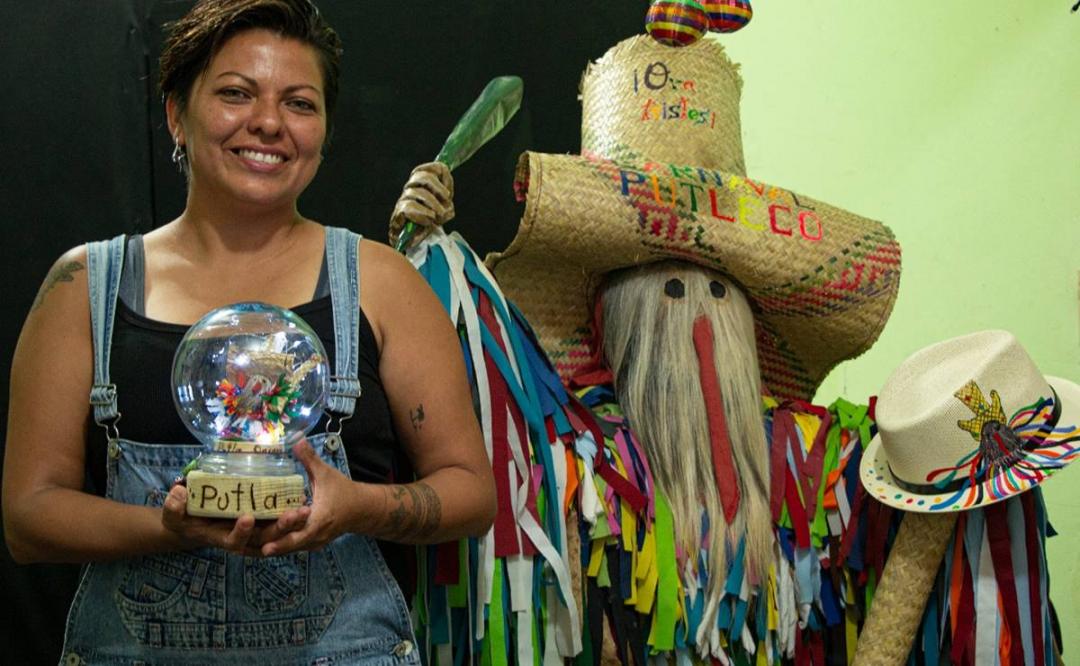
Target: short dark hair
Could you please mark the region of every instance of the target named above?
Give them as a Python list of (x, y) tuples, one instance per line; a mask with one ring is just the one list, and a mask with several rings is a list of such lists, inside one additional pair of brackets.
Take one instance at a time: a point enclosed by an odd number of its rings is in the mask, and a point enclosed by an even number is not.
[(338, 35), (326, 22), (315, 5), (309, 0), (199, 0), (183, 18), (166, 25), (167, 35), (159, 64), (159, 86), (163, 97), (174, 95), (182, 111), (186, 108), (189, 95), (196, 78), (205, 71), (213, 57), (230, 37), (241, 31), (258, 28), (267, 29), (311, 46), (317, 53), (323, 80), (328, 140), (332, 130), (332, 117), (337, 98), (342, 48)]

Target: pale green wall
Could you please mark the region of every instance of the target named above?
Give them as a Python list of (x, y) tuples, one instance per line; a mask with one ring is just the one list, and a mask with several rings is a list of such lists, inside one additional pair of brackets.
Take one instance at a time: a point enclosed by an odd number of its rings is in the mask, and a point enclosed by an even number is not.
[[(719, 38), (742, 68), (745, 83), (742, 104), (744, 145), (749, 175), (887, 222), (904, 248), (900, 295), (890, 322), (872, 351), (837, 368), (818, 393), (819, 403), (843, 395), (860, 400), (877, 391), (890, 371), (914, 350), (947, 338), (987, 328), (1011, 329), (1046, 373), (1080, 381), (1080, 56), (1080, 13), (1069, 14), (1070, 0), (856, 2), (851, 0), (755, 1), (755, 18), (742, 32)], [(1078, 463), (1044, 485), (1052, 522), (1061, 534), (1049, 542), (1052, 595), (1062, 617), (1067, 655), (1080, 651), (1080, 469)]]

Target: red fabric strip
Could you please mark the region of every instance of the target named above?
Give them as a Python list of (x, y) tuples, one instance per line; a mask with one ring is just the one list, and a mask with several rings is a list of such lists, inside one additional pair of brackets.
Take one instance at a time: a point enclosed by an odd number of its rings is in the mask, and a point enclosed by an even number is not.
[(635, 513), (641, 513), (647, 506), (647, 499), (634, 485), (620, 474), (605, 458), (601, 457), (596, 468), (599, 474), (622, 500), (628, 503)]
[(801, 484), (806, 513), (809, 520), (813, 520), (816, 512), (817, 491), (823, 480), (822, 470), (825, 451), (825, 443), (828, 432), (828, 414), (825, 410), (823, 418), (820, 410), (805, 410), (805, 403), (794, 403), (805, 411), (816, 412), (822, 422), (809, 452), (804, 451), (802, 446), (799, 442), (796, 431), (797, 426), (792, 415), (790, 444), (795, 462), (801, 478)]
[[(520, 452), (527, 464), (531, 461), (532, 457), (528, 444), (529, 442), (524, 418), (506, 383), (506, 379), (500, 375), (496, 365), (494, 372), (499, 376), (498, 386), (501, 392), (500, 397), (505, 405), (510, 411), (510, 422), (517, 432)], [(478, 313), (483, 323), (487, 326), (500, 350), (507, 355), (507, 349), (502, 337), (502, 330), (489, 298), (481, 291), (479, 296)], [(535, 556), (539, 551), (526, 534), (518, 531), (515, 517), (511, 511), (509, 518), (514, 523), (515, 541), (515, 553), (519, 552), (524, 555)], [(536, 503), (536, 487), (530, 474), (527, 485), (526, 510), (542, 525)], [(505, 411), (501, 411), (503, 433), (507, 427)], [(491, 365), (488, 365), (489, 384), (494, 388)], [(515, 478), (521, 482), (520, 470), (515, 470)], [(505, 440), (509, 448), (508, 436)], [(511, 487), (508, 492), (516, 492)], [(496, 554), (500, 555), (497, 547)], [(507, 460), (512, 461), (512, 457)]]
[(785, 474), (786, 478), (785, 491), (788, 509), (796, 539), (796, 545), (801, 548), (809, 548), (811, 544), (809, 526), (805, 510), (798, 496), (797, 483), (792, 474), (790, 468), (785, 468)]
[[(951, 612), (956, 621), (956, 627), (953, 637), (953, 642), (950, 654), (951, 661), (958, 664), (972, 663), (974, 655), (974, 628), (975, 616), (973, 580), (967, 557), (962, 557), (958, 563), (963, 569), (959, 600), (959, 604), (953, 607)], [(957, 539), (962, 541), (962, 533), (957, 532)]]
[(740, 498), (739, 487), (723, 404), (721, 391), (716, 373), (714, 351), (714, 337), (711, 325), (708, 319), (703, 316), (695, 320), (693, 330), (693, 340), (699, 362), (699, 375), (704, 399), (710, 438), (714, 476), (716, 480), (721, 503), (727, 523), (731, 524), (734, 520), (739, 506)]
[(1042, 567), (1041, 544), (1042, 540), (1037, 522), (1034, 501), (1035, 493), (1023, 493), (1021, 499), (1024, 515), (1026, 536), (1025, 541), (1027, 555), (1030, 608), (1032, 619), (1032, 633), (1034, 645), (1034, 659), (1036, 664), (1046, 663), (1044, 650), (1043, 623), (1044, 612), (1041, 595)]
[(1009, 656), (1008, 663), (1018, 664), (1023, 663), (1022, 637), (1015, 583), (1015, 576), (1011, 557), (1007, 507), (1005, 502), (999, 502), (985, 508), (987, 534), (1000, 600), (1003, 607), (1008, 634), (1013, 638), (1009, 643)]
[(825, 666), (826, 662), (825, 657), (825, 647), (824, 642), (825, 636), (823, 631), (815, 631), (811, 633), (810, 642), (814, 664), (817, 666)]
[(458, 583), (460, 579), (460, 562), (457, 541), (438, 544), (436, 552), (436, 567), (434, 581), (436, 585), (453, 585)]
[(785, 474), (787, 463), (786, 455), (790, 433), (791, 414), (785, 409), (779, 407), (774, 410), (773, 416), (772, 437), (770, 445), (770, 507), (773, 523), (779, 523), (782, 511), (784, 498)]
[(489, 356), (485, 353), (485, 364), (487, 369), (492, 406), (492, 463), (496, 486), (498, 509), (494, 523), (495, 557), (503, 557), (520, 553), (520, 548), (508, 474), (510, 460), (509, 443), (507, 435), (507, 424), (506, 405), (508, 397), (508, 391), (496, 365)]
[(597, 446), (597, 452), (593, 460), (594, 470), (605, 480), (615, 493), (628, 503), (636, 513), (640, 513), (647, 505), (647, 498), (631, 483), (619, 474), (617, 470), (610, 465), (604, 456), (605, 438), (595, 419), (595, 415), (577, 399), (571, 397), (570, 406), (593, 437)]
[(827, 408), (823, 406), (813, 404), (804, 400), (792, 399), (786, 402), (796, 407), (799, 412), (804, 413), (812, 414), (823, 420), (829, 417), (829, 412)]
[(868, 534), (864, 558), (867, 565), (875, 570), (879, 581), (883, 572), (885, 559), (885, 548), (891, 521), (891, 511), (889, 507), (872, 498), (867, 498), (870, 503), (868, 518)]
[(806, 632), (801, 630), (797, 630), (797, 637), (795, 643), (795, 649), (794, 660), (795, 666), (811, 666), (811, 653), (805, 637)]

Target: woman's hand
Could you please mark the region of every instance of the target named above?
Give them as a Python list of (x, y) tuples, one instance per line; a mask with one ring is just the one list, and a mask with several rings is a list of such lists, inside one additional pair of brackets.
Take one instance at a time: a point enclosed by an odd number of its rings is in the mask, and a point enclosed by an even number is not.
[(264, 543), (279, 539), (284, 535), (304, 527), (312, 510), (306, 506), (287, 511), (271, 524), (257, 524), (252, 514), (243, 514), (233, 522), (228, 520), (190, 516), (186, 511), (188, 492), (184, 486), (175, 485), (170, 491), (165, 501), (162, 514), (162, 525), (178, 539), (180, 548), (203, 546), (213, 547), (250, 557), (262, 557), (260, 548)]
[(261, 556), (278, 556), (301, 550), (319, 550), (345, 532), (350, 530), (349, 513), (357, 502), (356, 494), (357, 484), (321, 459), (306, 440), (302, 440), (291, 449), (294, 456), (304, 467), (307, 472), (311, 488), (312, 500), (310, 507), (302, 507), (309, 512), (303, 525), (296, 529), (284, 531), (270, 538), (264, 538), (261, 543)]
[(391, 245), (396, 245), (398, 237), (406, 221), (411, 221), (421, 227), (413, 238), (417, 240), (429, 233), (431, 229), (452, 219), (455, 214), (453, 200), (454, 184), (449, 168), (440, 162), (433, 162), (419, 165), (412, 171), (400, 197), (395, 205), (390, 221), (389, 237)]

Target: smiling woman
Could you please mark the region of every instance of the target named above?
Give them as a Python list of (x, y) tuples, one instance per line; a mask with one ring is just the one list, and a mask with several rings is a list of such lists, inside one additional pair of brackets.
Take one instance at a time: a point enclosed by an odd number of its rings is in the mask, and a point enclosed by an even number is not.
[[(68, 663), (258, 661), (262, 663), (418, 663), (407, 607), (375, 539), (409, 543), (441, 542), (486, 532), (494, 515), (494, 483), (472, 406), (456, 336), (437, 299), (412, 267), (389, 248), (303, 217), (296, 200), (317, 174), (337, 95), (340, 45), (336, 36), (308, 0), (202, 0), (172, 28), (160, 63), (169, 132), (188, 185), (185, 209), (174, 220), (148, 234), (74, 248), (58, 260), (27, 319), (14, 357), (3, 489), (5, 541), (17, 561), (91, 562), (70, 613), (64, 648)], [(311, 503), (270, 522), (195, 518), (186, 513), (187, 490), (172, 482), (198, 450), (173, 407), (168, 380), (175, 348), (189, 325), (214, 308), (241, 301), (261, 301), (295, 310), (320, 336), (334, 365), (330, 403), (315, 436), (293, 449), (309, 480)]]

